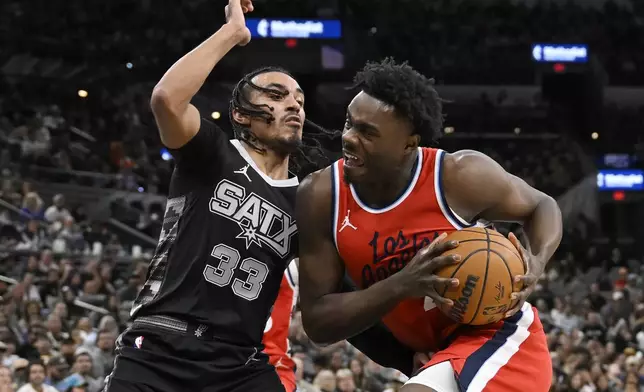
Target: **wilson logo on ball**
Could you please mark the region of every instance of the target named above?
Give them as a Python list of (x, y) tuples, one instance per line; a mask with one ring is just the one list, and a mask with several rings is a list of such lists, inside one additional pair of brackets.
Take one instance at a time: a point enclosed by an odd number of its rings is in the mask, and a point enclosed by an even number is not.
[(468, 275), (467, 279), (461, 292), (461, 295), (455, 303), (450, 312), (450, 317), (458, 322), (463, 322), (465, 313), (467, 312), (467, 308), (470, 302), (470, 298), (472, 295), (477, 283), (481, 277), (473, 275)]

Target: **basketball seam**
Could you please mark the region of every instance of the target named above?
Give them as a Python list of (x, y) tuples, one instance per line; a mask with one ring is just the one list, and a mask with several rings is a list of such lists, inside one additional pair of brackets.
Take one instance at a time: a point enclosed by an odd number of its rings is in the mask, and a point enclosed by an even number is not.
[[(504, 244), (500, 242), (493, 241), (489, 241), (489, 242), (500, 245), (501, 246), (508, 250), (512, 253), (518, 258), (522, 260), (523, 258), (517, 253), (516, 248), (511, 248)], [(473, 239), (459, 240), (459, 243), (470, 242), (481, 241), (488, 242), (488, 240), (487, 239), (483, 239), (477, 238), (479, 239)]]
[[(466, 229), (462, 229), (458, 231), (461, 232), (467, 232), (474, 233), (483, 234), (480, 230), (470, 229), (464, 228)], [(505, 239), (505, 236), (500, 233), (496, 232), (494, 232), (490, 234), (490, 236), (499, 237), (504, 237)], [(482, 229), (485, 230), (489, 230), (487, 229)]]
[[(468, 260), (475, 254), (485, 250), (479, 249), (478, 249), (467, 255), (460, 264), (456, 268), (453, 272), (449, 279), (453, 279), (454, 277), (461, 267), (463, 267)], [(440, 297), (444, 297), (449, 287), (450, 286), (446, 286), (443, 291)]]
[(472, 323), (476, 318), (480, 310), (480, 308), (484, 298), (487, 281), (488, 271), (489, 271), (490, 253), (491, 248), (490, 246), (491, 242), (489, 237), (488, 229), (484, 229), (486, 234), (487, 241), (486, 258), (487, 256), (486, 265), (484, 279), (482, 283), (482, 289), (477, 306), (476, 312), (474, 314), (471, 319), (467, 324)]

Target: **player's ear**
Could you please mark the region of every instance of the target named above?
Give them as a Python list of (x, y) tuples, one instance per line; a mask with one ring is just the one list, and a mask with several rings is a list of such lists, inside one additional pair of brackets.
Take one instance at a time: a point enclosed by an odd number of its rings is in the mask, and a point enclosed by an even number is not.
[(407, 142), (405, 148), (406, 152), (410, 153), (416, 150), (417, 148), (420, 144), (420, 135), (416, 134), (412, 134), (407, 137)]
[(242, 125), (250, 125), (250, 116), (243, 114), (238, 111), (234, 109), (233, 108), (232, 116), (235, 122), (236, 122)]

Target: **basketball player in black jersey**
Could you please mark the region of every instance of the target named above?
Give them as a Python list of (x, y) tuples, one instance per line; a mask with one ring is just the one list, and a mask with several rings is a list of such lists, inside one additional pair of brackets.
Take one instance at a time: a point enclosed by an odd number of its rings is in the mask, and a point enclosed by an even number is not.
[(171, 150), (177, 164), (172, 175), (162, 230), (156, 251), (150, 265), (147, 280), (132, 308), (133, 326), (117, 340), (117, 355), (113, 372), (107, 379), (106, 392), (135, 391), (175, 392), (284, 391), (273, 367), (268, 364), (261, 345), (264, 327), (277, 294), (285, 267), (296, 255), (296, 231), (293, 208), (298, 179), (289, 177), (289, 154), (300, 146), (304, 121), (304, 94), (296, 81), (283, 70), (269, 68), (260, 70), (242, 80), (233, 94), (230, 116), (239, 139), (230, 140), (213, 124), (201, 119), (199, 112), (190, 102), (214, 67), (232, 47), (246, 45), (252, 37), (245, 25), (244, 14), (254, 8), (249, 0), (230, 0), (226, 10), (227, 23), (200, 45), (175, 63), (157, 84), (152, 94), (151, 105), (163, 143)]
[[(263, 68), (244, 77), (234, 90), (229, 114), (237, 139), (228, 140), (223, 131), (201, 117), (197, 109), (190, 102), (216, 64), (235, 46), (243, 46), (250, 41), (250, 31), (245, 27), (244, 13), (254, 10), (250, 0), (230, 0), (226, 9), (227, 23), (213, 35), (173, 65), (154, 88), (151, 103), (162, 141), (171, 150), (176, 162), (172, 178), (159, 242), (149, 269), (147, 280), (132, 308), (133, 325), (118, 338), (114, 370), (106, 380), (105, 392), (223, 392), (284, 391), (276, 373), (262, 352), (262, 336), (286, 266), (296, 256), (297, 234), (293, 212), (298, 178), (289, 178), (289, 157), (301, 144), (304, 122), (304, 94), (296, 81), (285, 71), (278, 68)], [(366, 353), (380, 347), (374, 359), (387, 366), (411, 367), (413, 354), (389, 338), (388, 331), (375, 327), (351, 340)], [(394, 342), (390, 350), (383, 351), (389, 342)]]

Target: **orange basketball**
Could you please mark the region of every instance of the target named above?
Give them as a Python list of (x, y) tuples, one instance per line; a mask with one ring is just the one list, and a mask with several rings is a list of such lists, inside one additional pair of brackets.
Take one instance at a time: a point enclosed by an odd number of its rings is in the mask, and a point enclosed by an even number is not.
[(451, 288), (439, 294), (454, 301), (454, 305), (450, 307), (441, 307), (442, 311), (458, 323), (473, 325), (482, 325), (496, 322), (504, 318), (505, 313), (516, 305), (516, 301), (511, 301), (511, 295), (513, 291), (521, 289), (523, 283), (514, 283), (514, 276), (525, 274), (526, 269), (519, 252), (509, 239), (494, 230), (482, 228), (468, 228), (451, 233), (444, 241), (457, 240), (459, 245), (443, 254), (458, 254), (462, 257), (460, 262), (442, 269), (435, 274), (442, 277), (459, 279), (459, 287)]

